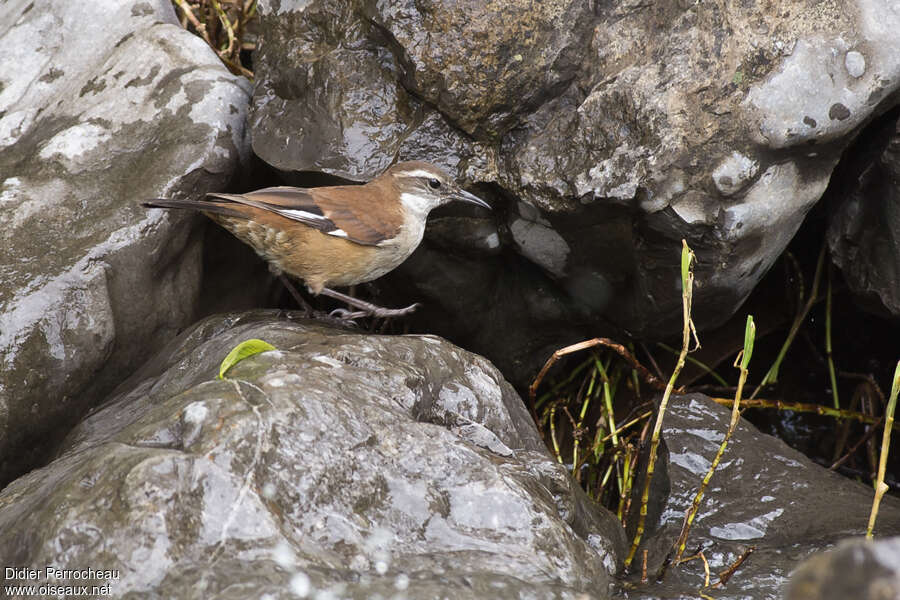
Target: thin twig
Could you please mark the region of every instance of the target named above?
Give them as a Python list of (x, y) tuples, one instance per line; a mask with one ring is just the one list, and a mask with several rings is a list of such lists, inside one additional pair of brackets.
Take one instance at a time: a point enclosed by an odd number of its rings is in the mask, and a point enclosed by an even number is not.
[(664, 379), (664, 375), (652, 354), (643, 342), (641, 342), (641, 347), (644, 351), (650, 361), (651, 365), (654, 369), (660, 380)]
[[(653, 415), (653, 411), (648, 411), (632, 419), (626, 423), (616, 428), (620, 435), (624, 430), (629, 428), (635, 424)], [(599, 441), (604, 443), (608, 441), (615, 435), (615, 431), (606, 436)]]
[(831, 264), (829, 261), (826, 292), (825, 342), (826, 348), (826, 354), (829, 373), (829, 378), (832, 391), (834, 409), (840, 409), (839, 393), (836, 378), (836, 371), (834, 363), (832, 348), (832, 269)]
[(816, 300), (823, 267), (826, 250), (826, 244), (823, 242), (818, 258), (814, 277), (809, 296), (805, 305), (801, 311), (796, 315), (790, 329), (787, 337), (774, 362), (754, 391), (749, 398), (754, 399), (764, 386), (777, 381), (780, 366), (788, 350), (792, 344), (801, 326)]
[(871, 384), (871, 388), (878, 396), (882, 406), (887, 406), (887, 400), (883, 392), (875, 379), (874, 375), (870, 373), (860, 373), (843, 371), (839, 371), (838, 374), (840, 377), (863, 380)]
[[(728, 382), (713, 369), (704, 363), (692, 357), (689, 356), (685, 359), (690, 363), (696, 366), (715, 379), (722, 387), (728, 387)], [(677, 350), (661, 342), (656, 344), (657, 346), (675, 355), (679, 354)]]
[(839, 459), (832, 464), (828, 469), (833, 471), (836, 470), (844, 464), (859, 448), (863, 444), (873, 437), (878, 430), (878, 426), (884, 422), (884, 415), (882, 415), (876, 423), (866, 431), (864, 435)]
[(549, 409), (549, 423), (553, 448), (557, 460), (561, 465), (563, 461), (556, 435), (555, 417), (556, 407), (555, 402)]
[(721, 587), (727, 584), (730, 579), (737, 570), (755, 550), (756, 546), (750, 546), (726, 569), (719, 573), (719, 581), (715, 584), (717, 587)]
[[(835, 409), (829, 406), (811, 403), (791, 403), (778, 400), (756, 399), (742, 399), (741, 404), (742, 408), (765, 408), (776, 409), (780, 411), (788, 410), (793, 412), (812, 413), (843, 419), (855, 420), (861, 423), (872, 424), (876, 423), (880, 418), (860, 412), (844, 409)], [(710, 397), (710, 399), (718, 404), (729, 407), (733, 406), (733, 398)]]
[(209, 36), (206, 26), (200, 22), (189, 5), (185, 0), (174, 0), (177, 6), (181, 9), (184, 16), (207, 43), (210, 47), (215, 47)]
[(593, 338), (556, 350), (543, 366), (529, 388), (529, 399), (534, 404), (537, 389), (551, 367), (564, 356), (598, 346), (609, 348), (617, 353), (634, 369), (638, 371), (648, 384), (661, 391), (666, 388), (665, 384), (646, 369), (623, 345), (606, 338)]

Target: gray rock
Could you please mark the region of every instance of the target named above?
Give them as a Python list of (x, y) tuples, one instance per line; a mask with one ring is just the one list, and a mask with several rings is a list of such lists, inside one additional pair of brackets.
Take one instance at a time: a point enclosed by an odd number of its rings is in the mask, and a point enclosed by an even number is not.
[[(287, 598), (327, 592), (350, 598), (390, 597), (397, 593), (416, 598), (542, 598), (607, 597), (608, 582), (624, 550), (624, 534), (614, 516), (591, 504), (566, 473), (547, 453), (519, 397), (487, 361), (432, 336), (372, 336), (275, 317), (274, 310), (209, 318), (181, 336), (135, 374), (104, 407), (94, 412), (69, 435), (56, 461), (17, 480), (0, 493), (0, 563), (11, 565), (93, 566), (120, 572), (111, 585), (115, 596), (246, 598), (248, 594)], [(264, 339), (278, 348), (237, 363), (222, 381), (215, 378), (220, 360), (238, 343), (249, 338)]]
[(848, 185), (839, 192), (835, 207), (829, 218), (828, 242), (833, 262), (841, 269), (844, 279), (860, 300), (861, 305), (878, 314), (900, 316), (900, 187), (897, 183), (900, 179), (900, 123), (895, 110), (893, 115), (886, 115), (879, 130), (848, 169), (852, 175), (847, 175)]
[(250, 90), (247, 82), (230, 75), (202, 41), (179, 28), (168, 0), (84, 4), (58, 0), (11, 0), (0, 7), (0, 50), (6, 58), (0, 77), (0, 257), (0, 475), (0, 485), (32, 465), (46, 445), (51, 430), (58, 434), (142, 361), (148, 349), (158, 348), (195, 318), (201, 250), (193, 219), (147, 211), (138, 205), (139, 200), (176, 193), (194, 193), (223, 186), (247, 151), (243, 127)]
[[(724, 196), (731, 196), (743, 189), (747, 182), (753, 179), (757, 174), (759, 167), (758, 163), (736, 151), (727, 157), (714, 169), (712, 174), (713, 180), (719, 192)], [(674, 210), (679, 210), (677, 205)]]
[(832, 550), (815, 555), (803, 563), (794, 573), (786, 596), (787, 600), (840, 600), (848, 598), (875, 598), (887, 600), (900, 598), (900, 538), (869, 540), (859, 538), (843, 541)]
[(463, 0), (422, 5), (401, 2), (377, 3), (371, 20), (403, 53), (400, 59), (400, 77), (405, 88), (437, 110), (462, 131), (477, 138), (497, 138), (521, 121), (521, 117), (563, 92), (582, 68), (583, 52), (591, 32), (592, 16), (589, 4), (575, 0), (550, 0), (538, 3)]
[[(478, 254), (467, 266), (473, 280), (497, 281), (497, 272), (513, 270), (504, 290), (464, 286), (445, 274), (457, 267), (445, 247), (428, 253), (431, 269), (407, 268), (381, 287), (410, 283), (403, 301), (428, 300), (423, 314), (433, 331), (458, 332), (453, 339), (501, 363), (510, 346), (510, 326), (529, 330), (514, 352), (528, 355), (573, 340), (559, 321), (583, 321), (591, 328), (610, 322), (638, 336), (660, 337), (681, 329), (678, 260), (681, 239), (688, 239), (698, 256), (695, 299), (697, 325), (708, 328), (728, 320), (781, 253), (824, 190), (843, 149), (872, 117), (895, 105), (900, 77), (900, 16), (892, 0), (860, 0), (852, 6), (826, 1), (801, 10), (792, 3), (727, 5), (711, 3), (617, 3), (532, 2), (331, 2), (288, 0), (262, 8), (262, 46), (252, 122), (254, 150), (280, 169), (322, 171), (355, 180), (370, 179), (396, 158), (433, 160), (495, 201), (500, 252)], [(483, 304), (504, 305), (506, 294), (526, 298), (533, 311), (515, 324), (471, 308)], [(501, 365), (517, 384), (528, 383), (525, 371)], [(450, 312), (449, 296), (461, 296), (462, 312)], [(477, 338), (466, 331), (493, 332)], [(536, 213), (525, 218), (522, 205)]]
[(269, 164), (284, 170), (318, 170), (352, 179), (364, 179), (381, 172), (389, 165), (402, 139), (422, 117), (423, 110), (418, 100), (398, 83), (389, 48), (368, 41), (373, 28), (361, 12), (361, 2), (309, 2), (305, 0), (287, 0), (259, 5), (261, 42), (255, 60), (256, 85), (250, 122), (253, 151)]
[[(761, 433), (742, 419), (712, 479), (690, 533), (687, 556), (700, 546), (707, 557), (713, 580), (751, 546), (755, 549), (724, 588), (714, 591), (717, 598), (763, 599), (784, 597), (790, 572), (808, 556), (849, 536), (860, 536), (866, 529), (873, 497), (872, 488), (824, 469), (779, 440)], [(649, 552), (650, 573), (655, 572), (679, 535), (685, 515), (727, 429), (731, 412), (699, 394), (672, 398), (662, 430), (668, 454), (661, 472), (661, 489), (669, 488), (669, 496), (655, 519), (648, 520), (656, 529), (644, 543)], [(670, 594), (695, 594), (703, 582), (703, 566), (699, 560), (668, 568), (664, 589)], [(900, 534), (900, 500), (890, 496), (883, 499), (877, 523), (878, 533), (886, 536)]]

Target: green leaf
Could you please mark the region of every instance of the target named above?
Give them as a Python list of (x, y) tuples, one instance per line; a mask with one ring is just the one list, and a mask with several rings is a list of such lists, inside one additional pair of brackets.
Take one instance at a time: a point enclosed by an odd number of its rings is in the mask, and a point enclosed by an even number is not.
[(219, 372), (218, 379), (224, 379), (225, 373), (232, 367), (239, 362), (251, 356), (267, 351), (276, 350), (274, 346), (264, 341), (257, 339), (251, 339), (242, 342), (232, 349), (221, 363)]
[(691, 265), (694, 259), (694, 253), (688, 245), (686, 240), (682, 240), (683, 246), (681, 256), (681, 267), (682, 287), (683, 291), (689, 287), (689, 280)]
[(745, 330), (744, 348), (742, 357), (741, 366), (741, 370), (747, 370), (752, 354), (755, 337), (755, 324), (752, 315), (748, 315)]

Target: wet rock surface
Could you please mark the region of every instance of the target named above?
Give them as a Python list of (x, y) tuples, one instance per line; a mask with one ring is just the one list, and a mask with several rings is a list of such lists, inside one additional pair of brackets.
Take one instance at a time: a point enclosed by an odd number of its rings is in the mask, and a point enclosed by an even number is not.
[(791, 584), (785, 597), (789, 600), (837, 600), (845, 598), (900, 598), (900, 573), (897, 568), (900, 563), (900, 538), (893, 537), (874, 541), (860, 538), (843, 541), (833, 549), (815, 556), (804, 562), (793, 574)]
[[(117, 597), (246, 597), (247, 593), (287, 598), (326, 592), (345, 599), (400, 595), (412, 598), (606, 598), (694, 597), (704, 582), (700, 560), (669, 567), (665, 580), (644, 585), (613, 577), (627, 550), (625, 533), (614, 516), (587, 499), (561, 465), (550, 458), (517, 394), (489, 362), (433, 336), (374, 336), (292, 317), (279, 311), (258, 311), (207, 318), (166, 347), (70, 433), (54, 461), (9, 484), (0, 494), (0, 556), (4, 564), (27, 568), (44, 565), (116, 569), (119, 577), (108, 581)], [(708, 490), (688, 541), (688, 553), (702, 548), (714, 580), (743, 553), (754, 550), (715, 597), (753, 599), (783, 597), (792, 571), (814, 552), (865, 531), (872, 489), (825, 470), (742, 420)], [(684, 515), (726, 429), (730, 412), (700, 394), (673, 397), (663, 431), (664, 445), (654, 484), (644, 544), (651, 581), (679, 532)], [(238, 362), (222, 381), (215, 378), (221, 360), (239, 341), (265, 339), (278, 349)], [(881, 536), (900, 534), (900, 500), (885, 497), (876, 528)], [(823, 569), (804, 566), (795, 578), (790, 591), (811, 589), (808, 580)], [(861, 561), (857, 551), (812, 559)], [(885, 552), (877, 551), (871, 560), (884, 562)]]
[[(70, 434), (55, 461), (17, 480), (0, 493), (0, 538), (0, 562), (7, 565), (81, 565), (120, 570), (120, 579), (111, 582), (115, 596), (247, 598), (248, 593), (285, 597), (331, 591), (336, 597), (368, 598), (398, 593), (417, 598), (476, 598), (573, 597), (578, 590), (602, 599), (624, 549), (624, 533), (613, 515), (589, 503), (561, 466), (550, 459), (519, 397), (488, 362), (432, 336), (377, 337), (278, 317), (274, 310), (207, 319), (180, 337), (134, 375), (106, 405), (92, 414)], [(249, 338), (265, 339), (279, 349), (238, 362), (223, 381), (214, 379), (220, 360), (238, 343)]]
[[(384, 304), (426, 303), (407, 323), (485, 354), (517, 385), (527, 384), (552, 350), (610, 328), (650, 340), (680, 328), (678, 253), (684, 236), (698, 253), (695, 319), (704, 327), (729, 317), (770, 266), (819, 197), (849, 141), (867, 128), (843, 159), (855, 158), (831, 220), (830, 247), (850, 286), (878, 311), (897, 314), (896, 117), (900, 67), (900, 13), (892, 1), (756, 3), (414, 2), (287, 0), (262, 3), (256, 87), (229, 74), (202, 42), (176, 26), (169, 0), (125, 0), (98, 4), (42, 0), (8, 0), (0, 9), (0, 48), (8, 59), (0, 78), (0, 560), (4, 565), (118, 569), (112, 593), (128, 597), (293, 597), (322, 592), (344, 597), (486, 598), (604, 597), (624, 550), (622, 530), (610, 515), (590, 503), (544, 449), (519, 398), (491, 363), (434, 337), (378, 337), (256, 313), (205, 320), (124, 382), (128, 375), (201, 313), (235, 306), (219, 290), (237, 288), (243, 306), (258, 305), (259, 287), (223, 248), (241, 246), (219, 230), (204, 240), (196, 218), (139, 209), (140, 199), (223, 189), (248, 156), (245, 120), (260, 158), (296, 178), (364, 180), (399, 159), (430, 159), (494, 204), (493, 216), (452, 206), (433, 215), (423, 247), (374, 290)], [(755, 551), (716, 598), (781, 598), (791, 569), (817, 550), (864, 531), (872, 490), (828, 473), (780, 443), (742, 424), (708, 491), (688, 545), (702, 548), (716, 573), (753, 545)], [(652, 574), (666, 554), (726, 425), (728, 412), (696, 395), (672, 401), (645, 542)], [(818, 565), (871, 564), (874, 583), (895, 549), (887, 542), (877, 546), (846, 546), (801, 568), (790, 594), (833, 589)], [(665, 584), (644, 587), (618, 582), (620, 597), (695, 597), (703, 579), (698, 561), (670, 569)], [(224, 354), (247, 336), (264, 338), (281, 349), (240, 363), (224, 382), (212, 379)], [(879, 535), (900, 534), (897, 500), (886, 498), (879, 517)], [(60, 442), (74, 423), (118, 385), (118, 391)], [(5, 485), (34, 465), (47, 465)]]
[[(484, 243), (458, 243), (451, 257), (445, 247), (426, 249), (430, 271), (408, 263), (384, 285), (427, 304), (422, 316), (433, 329), (495, 360), (517, 384), (526, 382), (527, 365), (504, 354), (528, 356), (577, 339), (563, 323), (582, 322), (581, 328), (602, 329), (615, 325), (641, 337), (667, 335), (681, 327), (677, 259), (681, 239), (686, 237), (698, 255), (695, 317), (701, 327), (715, 326), (731, 316), (781, 253), (824, 190), (843, 150), (862, 126), (895, 104), (900, 71), (899, 12), (889, 0), (863, 0), (850, 4), (785, 0), (767, 5), (666, 4), (545, 2), (465, 3), (284, 2), (262, 8), (262, 45), (251, 121), (254, 151), (279, 169), (321, 171), (353, 180), (369, 179), (397, 158), (424, 158), (442, 165), (492, 199), (496, 209), (497, 248), (493, 254), (477, 251), (494, 232), (485, 231)], [(526, 311), (516, 323), (496, 315), (449, 310), (459, 304), (503, 306), (507, 293), (522, 298)], [(461, 288), (444, 271), (467, 270), (477, 282), (498, 280), (500, 271), (511, 271), (502, 290), (489, 286)]]
[(58, 435), (145, 359), (147, 349), (158, 348), (195, 319), (199, 291), (202, 237), (193, 218), (147, 212), (137, 202), (162, 195), (203, 191), (224, 187), (241, 160), (247, 157), (244, 128), (250, 88), (246, 81), (231, 76), (205, 44), (176, 25), (171, 4), (166, 0), (89, 4), (47, 0), (13, 1), (0, 6), (0, 49), (7, 59), (0, 75), (0, 327), (0, 486), (33, 465), (54, 433)]
[[(845, 538), (865, 534), (873, 496), (872, 488), (824, 469), (777, 439), (761, 433), (745, 421), (741, 421), (712, 479), (690, 534), (685, 557), (702, 548), (710, 567), (712, 582), (752, 546), (753, 551), (723, 588), (714, 590), (715, 598), (784, 598), (791, 573), (804, 558)], [(674, 397), (664, 420), (663, 435), (667, 451), (659, 489), (669, 489), (666, 501), (647, 521), (656, 525), (642, 547), (648, 549), (648, 572), (655, 573), (680, 533), (684, 517), (726, 431), (731, 412), (699, 394)], [(665, 583), (632, 589), (624, 596), (632, 598), (695, 596), (705, 580), (700, 559), (668, 569)], [(900, 535), (900, 500), (886, 495), (878, 514), (877, 533), (881, 536)]]

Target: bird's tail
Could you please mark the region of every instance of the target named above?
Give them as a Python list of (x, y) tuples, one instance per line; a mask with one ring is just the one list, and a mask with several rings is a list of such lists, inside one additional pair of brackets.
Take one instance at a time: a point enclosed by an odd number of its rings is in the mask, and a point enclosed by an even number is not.
[(149, 208), (182, 209), (196, 210), (233, 217), (244, 217), (239, 211), (229, 207), (225, 203), (206, 200), (176, 199), (170, 199), (158, 198), (141, 202), (142, 206)]

